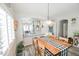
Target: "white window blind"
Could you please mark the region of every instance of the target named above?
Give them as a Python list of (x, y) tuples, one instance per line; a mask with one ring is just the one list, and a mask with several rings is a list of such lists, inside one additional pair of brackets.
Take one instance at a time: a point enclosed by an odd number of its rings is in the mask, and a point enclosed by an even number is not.
[(7, 21), (8, 29), (8, 33), (9, 45), (15, 38), (14, 35), (15, 37), (14, 32), (14, 25), (13, 18), (9, 15), (7, 13)]
[(1, 49), (1, 54), (4, 54), (6, 51), (8, 47), (8, 40), (7, 29), (6, 16), (6, 15), (5, 11), (0, 8), (0, 31), (1, 35), (0, 36), (1, 36), (0, 41), (1, 39), (1, 45), (0, 43)]
[(9, 47), (9, 46), (15, 38), (14, 31), (14, 25), (13, 18), (1, 8), (0, 9), (0, 55), (4, 55), (7, 50)]

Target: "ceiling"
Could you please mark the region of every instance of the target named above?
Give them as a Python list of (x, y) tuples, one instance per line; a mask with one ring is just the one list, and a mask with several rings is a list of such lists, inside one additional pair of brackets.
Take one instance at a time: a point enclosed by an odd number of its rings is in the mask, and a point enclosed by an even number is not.
[[(26, 16), (31, 17), (31, 16), (38, 17), (47, 17), (48, 13), (48, 4), (46, 3), (13, 3), (9, 4), (10, 6), (8, 7), (11, 7), (14, 11), (16, 16), (23, 16), (28, 17)], [(79, 16), (79, 4), (77, 3), (49, 3), (49, 14), (50, 18), (62, 17), (60, 16), (64, 17), (63, 16), (71, 15), (69, 16), (74, 16), (75, 13), (75, 15), (78, 14)]]

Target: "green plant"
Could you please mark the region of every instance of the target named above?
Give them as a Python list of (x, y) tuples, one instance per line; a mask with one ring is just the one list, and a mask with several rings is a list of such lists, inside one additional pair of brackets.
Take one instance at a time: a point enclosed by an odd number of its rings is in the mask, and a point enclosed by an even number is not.
[(23, 41), (22, 41), (17, 45), (16, 50), (16, 51), (17, 56), (20, 52), (21, 54), (24, 48)]
[(75, 45), (77, 46), (79, 43), (77, 39), (75, 39), (74, 44)]
[(74, 35), (79, 35), (79, 31), (75, 31), (77, 32), (73, 32)]

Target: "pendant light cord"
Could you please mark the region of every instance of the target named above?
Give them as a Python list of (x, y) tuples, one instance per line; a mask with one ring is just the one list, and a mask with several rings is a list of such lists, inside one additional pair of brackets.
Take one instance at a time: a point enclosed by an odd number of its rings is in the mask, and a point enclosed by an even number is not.
[(48, 9), (47, 7), (48, 13), (47, 18), (49, 21), (49, 2), (48, 5)]

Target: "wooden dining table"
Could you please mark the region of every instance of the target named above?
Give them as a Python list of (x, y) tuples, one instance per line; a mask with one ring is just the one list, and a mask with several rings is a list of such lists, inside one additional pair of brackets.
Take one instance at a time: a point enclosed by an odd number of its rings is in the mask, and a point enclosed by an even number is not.
[[(59, 55), (64, 48), (68, 48), (67, 49), (72, 45), (67, 42), (63, 40), (54, 39), (46, 37), (40, 37), (42, 38), (38, 37), (37, 40), (38, 38), (38, 43), (41, 48), (45, 49), (45, 48), (51, 53), (52, 53), (53, 56)], [(64, 46), (62, 48), (58, 46)]]
[(38, 43), (40, 47), (44, 49), (46, 48), (54, 55), (58, 55), (56, 54), (60, 53), (60, 49), (59, 49), (45, 41), (44, 40), (43, 38), (38, 38)]

